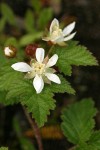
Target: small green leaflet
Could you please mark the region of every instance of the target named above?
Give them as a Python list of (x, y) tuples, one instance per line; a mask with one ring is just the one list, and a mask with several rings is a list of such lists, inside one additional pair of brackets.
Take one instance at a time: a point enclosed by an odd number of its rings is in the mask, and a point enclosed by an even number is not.
[(64, 134), (68, 139), (68, 140), (74, 144), (77, 144), (82, 143), (88, 141), (92, 133), (92, 131), (94, 127), (95, 123), (93, 118), (96, 114), (97, 110), (94, 108), (94, 104), (92, 100), (90, 99), (85, 99), (81, 101), (71, 105), (63, 111), (62, 116), (63, 117), (61, 117), (63, 121), (61, 127)]
[(89, 65), (90, 66), (94, 65), (98, 65), (98, 63), (96, 59), (92, 54), (92, 53), (88, 51), (86, 47), (79, 45), (78, 46), (78, 42), (74, 41), (70, 41), (70, 43), (69, 41), (66, 47), (60, 47), (58, 46), (54, 47), (53, 52), (54, 53), (58, 54), (59, 58), (57, 64), (58, 68), (59, 66), (60, 71), (64, 73), (66, 75), (71, 75), (71, 66), (74, 65), (78, 66), (80, 65), (85, 66)]

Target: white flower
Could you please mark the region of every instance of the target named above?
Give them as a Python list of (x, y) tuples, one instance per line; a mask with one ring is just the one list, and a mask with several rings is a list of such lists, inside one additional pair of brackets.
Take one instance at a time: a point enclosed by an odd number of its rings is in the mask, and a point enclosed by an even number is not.
[(63, 46), (67, 43), (64, 42), (70, 40), (75, 36), (76, 32), (75, 32), (71, 34), (70, 34), (74, 28), (75, 26), (75, 22), (72, 23), (67, 26), (62, 30), (62, 28), (61, 30), (59, 26), (59, 22), (55, 17), (51, 23), (50, 28), (50, 32), (48, 37), (44, 37), (42, 40), (46, 41), (50, 41), (54, 44), (57, 44)]
[(11, 66), (14, 70), (22, 72), (27, 72), (26, 76), (25, 77), (29, 79), (34, 78), (33, 83), (33, 85), (37, 93), (40, 93), (42, 90), (44, 86), (44, 82), (49, 83), (50, 83), (50, 81), (54, 82), (58, 84), (62, 83), (61, 82), (59, 78), (55, 73), (54, 75), (55, 70), (52, 68), (51, 67), (55, 65), (58, 59), (58, 55), (56, 54), (55, 54), (49, 59), (47, 59), (47, 56), (44, 60), (44, 53), (45, 53), (43, 48), (37, 48), (36, 51), (36, 60), (32, 60), (29, 66), (28, 64), (24, 62), (20, 62), (16, 63)]

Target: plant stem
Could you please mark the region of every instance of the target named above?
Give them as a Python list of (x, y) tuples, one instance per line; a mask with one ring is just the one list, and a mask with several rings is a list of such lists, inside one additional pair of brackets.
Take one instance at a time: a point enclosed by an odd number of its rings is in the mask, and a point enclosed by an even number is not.
[(34, 134), (37, 141), (38, 146), (39, 150), (43, 150), (43, 147), (40, 133), (38, 126), (35, 121), (35, 120), (31, 118), (25, 107), (22, 105), (23, 109), (28, 121), (29, 121), (30, 124), (32, 129), (33, 129)]
[(48, 52), (48, 55), (50, 55), (54, 47), (54, 45), (52, 45)]

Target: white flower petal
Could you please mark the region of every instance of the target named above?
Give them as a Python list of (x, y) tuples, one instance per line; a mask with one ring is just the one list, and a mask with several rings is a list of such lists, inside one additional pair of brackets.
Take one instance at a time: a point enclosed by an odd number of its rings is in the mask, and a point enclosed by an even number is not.
[(44, 86), (44, 82), (41, 76), (36, 75), (33, 81), (33, 85), (37, 93), (40, 93), (42, 90)]
[(58, 84), (62, 83), (61, 82), (59, 78), (56, 74), (48, 73), (46, 73), (45, 76), (50, 80)]
[(54, 54), (49, 60), (47, 64), (46, 63), (46, 67), (51, 67), (55, 65), (58, 59), (58, 55), (56, 54)]
[(56, 43), (63, 42), (64, 41), (64, 37), (62, 36), (55, 40)]
[(71, 34), (67, 37), (64, 38), (64, 41), (67, 41), (71, 39), (75, 36), (76, 32), (72, 34)]
[(37, 61), (41, 63), (42, 61), (43, 63), (44, 55), (44, 49), (42, 48), (37, 48), (36, 51), (36, 57)]
[(16, 63), (11, 66), (14, 70), (22, 72), (28, 72), (32, 70), (32, 69), (27, 63), (21, 62), (17, 62), (19, 63)]
[(50, 34), (54, 31), (55, 27), (58, 27), (59, 29), (59, 22), (55, 17), (51, 23), (50, 28)]
[(74, 22), (70, 24), (63, 29), (63, 32), (64, 36), (69, 35), (71, 33), (75, 26), (75, 22)]

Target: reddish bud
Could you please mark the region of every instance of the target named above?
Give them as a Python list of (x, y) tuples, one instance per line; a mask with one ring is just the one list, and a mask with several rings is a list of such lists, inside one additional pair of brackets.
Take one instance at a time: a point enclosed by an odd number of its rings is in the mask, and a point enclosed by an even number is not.
[(8, 46), (4, 48), (4, 53), (6, 57), (10, 58), (14, 58), (16, 56), (17, 50), (13, 45), (9, 45), (11, 46)]
[(25, 48), (25, 52), (27, 56), (34, 57), (35, 55), (36, 50), (38, 47), (38, 45), (36, 44), (30, 44)]

